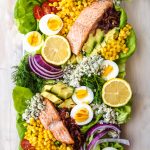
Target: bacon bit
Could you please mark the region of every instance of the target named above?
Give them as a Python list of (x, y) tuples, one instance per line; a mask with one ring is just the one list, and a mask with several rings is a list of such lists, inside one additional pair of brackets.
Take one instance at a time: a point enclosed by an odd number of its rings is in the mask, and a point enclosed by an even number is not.
[(69, 131), (69, 132), (75, 143), (74, 142), (73, 149), (75, 150), (79, 150), (82, 145), (83, 145), (84, 141), (84, 136), (81, 134), (80, 127), (76, 124), (74, 119), (73, 119), (69, 116), (69, 112), (67, 108), (62, 108), (64, 109), (60, 109), (59, 112), (61, 119)]
[(113, 27), (118, 27), (120, 22), (120, 12), (117, 11), (113, 8), (108, 9), (104, 14), (103, 17), (99, 23), (98, 22), (98, 27), (103, 30), (105, 31), (106, 34), (109, 30), (115, 28)]

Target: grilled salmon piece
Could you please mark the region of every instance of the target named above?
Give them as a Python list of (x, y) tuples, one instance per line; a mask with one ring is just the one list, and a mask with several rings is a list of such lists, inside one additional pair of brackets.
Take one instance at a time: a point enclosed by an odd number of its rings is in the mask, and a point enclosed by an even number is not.
[(69, 133), (67, 129), (63, 123), (60, 119), (59, 115), (53, 104), (47, 99), (44, 99), (44, 103), (46, 107), (44, 111), (41, 112), (39, 118), (45, 129), (50, 130), (54, 136), (57, 140), (67, 144), (74, 144), (74, 142)]
[(67, 36), (67, 38), (70, 44), (72, 52), (77, 55), (78, 55), (81, 50), (84, 43), (88, 37), (89, 33), (95, 28), (96, 28), (96, 24), (101, 20), (103, 15), (109, 8), (113, 7), (113, 3), (112, 0), (100, 0), (102, 1), (95, 2), (90, 6), (84, 9), (71, 28)]
[(57, 140), (62, 142), (63, 143), (70, 144), (74, 144), (74, 141), (70, 135), (67, 129), (63, 123), (62, 121), (56, 121), (58, 122), (53, 122), (49, 127), (50, 131), (52, 132), (54, 136)]
[(49, 129), (50, 124), (56, 121), (59, 121), (60, 119), (59, 115), (57, 111), (51, 102), (47, 99), (46, 100), (45, 98), (44, 103), (46, 106), (45, 110), (43, 110), (40, 114), (39, 118), (45, 129)]

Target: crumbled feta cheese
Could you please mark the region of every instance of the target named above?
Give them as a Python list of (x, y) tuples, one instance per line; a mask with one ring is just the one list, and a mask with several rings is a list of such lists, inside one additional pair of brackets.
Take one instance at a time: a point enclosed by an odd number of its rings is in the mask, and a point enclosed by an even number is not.
[(26, 119), (26, 122), (30, 122), (29, 121), (31, 117), (35, 119), (38, 119), (38, 117), (41, 111), (45, 109), (45, 105), (43, 103), (43, 98), (38, 92), (36, 95), (32, 97), (30, 101), (27, 102), (28, 104), (27, 108), (23, 114), (22, 117), (25, 121)]
[(86, 75), (90, 77), (92, 74), (96, 74), (100, 75), (100, 67), (102, 63), (103, 59), (102, 57), (101, 59), (101, 56), (96, 55), (94, 56), (88, 57), (84, 57), (80, 64), (76, 65), (77, 66), (73, 65), (69, 65), (64, 68), (64, 74), (63, 79), (64, 77), (64, 83), (66, 83), (70, 85), (71, 86), (75, 87), (79, 87), (80, 85), (80, 81), (82, 76)]

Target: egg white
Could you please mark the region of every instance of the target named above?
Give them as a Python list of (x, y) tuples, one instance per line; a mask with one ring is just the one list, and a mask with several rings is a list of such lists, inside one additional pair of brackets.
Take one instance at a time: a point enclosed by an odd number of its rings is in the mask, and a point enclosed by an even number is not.
[(111, 147), (107, 147), (103, 149), (101, 150), (118, 150), (115, 148)]
[(43, 39), (40, 44), (37, 46), (31, 46), (28, 42), (28, 37), (32, 34), (34, 33), (32, 32), (37, 32), (40, 36), (42, 35), (38, 32), (36, 31), (32, 31), (28, 33), (24, 36), (23, 43), (23, 50), (28, 52), (32, 52), (30, 53), (37, 51), (35, 50), (39, 50), (42, 46), (44, 43)]
[(89, 114), (89, 118), (86, 120), (82, 122), (77, 122), (75, 119), (75, 121), (77, 124), (83, 126), (81, 125), (85, 125), (92, 121), (93, 117), (93, 111), (91, 107), (89, 105), (85, 104), (78, 104), (80, 105), (76, 105), (71, 111), (71, 114), (70, 114), (72, 118), (76, 119), (75, 118), (75, 114), (76, 116), (77, 111), (83, 108), (86, 108), (88, 110)]
[[(85, 86), (81, 86), (81, 87), (76, 88), (74, 94), (72, 96), (73, 101), (77, 104), (82, 104), (83, 103), (88, 104), (92, 103), (93, 99), (94, 99), (94, 95), (92, 90), (89, 88)], [(86, 97), (79, 99), (76, 95), (76, 91), (81, 90), (83, 89), (83, 90), (87, 90), (88, 93)]]
[(105, 79), (103, 80), (109, 80), (117, 77), (119, 73), (119, 69), (118, 65), (114, 62), (109, 60), (104, 60), (101, 66), (102, 70), (105, 66), (107, 67), (108, 66), (112, 66), (113, 68), (113, 69), (106, 77), (102, 77)]
[[(44, 15), (40, 20), (39, 23), (39, 27), (41, 32), (48, 36), (58, 34), (62, 28), (63, 27), (63, 23), (61, 19), (60, 17), (54, 14), (46, 14), (48, 15)], [(57, 30), (56, 31), (50, 30), (48, 26), (47, 25), (49, 19), (52, 18), (55, 17), (59, 19), (60, 20), (61, 20), (62, 24), (62, 26)]]

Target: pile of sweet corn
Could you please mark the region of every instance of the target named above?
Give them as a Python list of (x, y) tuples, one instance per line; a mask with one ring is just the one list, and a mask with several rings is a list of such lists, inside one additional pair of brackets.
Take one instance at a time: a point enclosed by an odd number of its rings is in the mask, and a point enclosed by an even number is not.
[(132, 28), (128, 23), (122, 30), (121, 28), (119, 35), (117, 39), (113, 39), (107, 42), (106, 46), (103, 47), (100, 52), (102, 56), (103, 57), (108, 60), (115, 60), (119, 58), (119, 54), (120, 52), (127, 53), (129, 49), (127, 48), (126, 44), (126, 40), (129, 35), (130, 35), (130, 31)]
[(48, 5), (56, 7), (59, 11), (57, 14), (59, 16), (60, 16), (63, 21), (64, 25), (63, 28), (60, 33), (61, 35), (66, 36), (68, 33), (71, 27), (83, 9), (88, 6), (91, 5), (92, 1), (93, 2), (97, 0), (77, 0), (79, 1), (75, 0), (60, 0), (59, 2), (55, 2)]
[(70, 146), (65, 145), (67, 144), (62, 143), (59, 147), (55, 146), (54, 142), (56, 142), (56, 140), (52, 134), (49, 130), (45, 130), (43, 126), (40, 121), (41, 120), (34, 120), (32, 117), (29, 124), (26, 124), (27, 128), (27, 131), (26, 131), (24, 139), (28, 140), (32, 146), (34, 146), (36, 150), (72, 150), (72, 147)]

